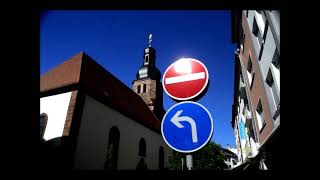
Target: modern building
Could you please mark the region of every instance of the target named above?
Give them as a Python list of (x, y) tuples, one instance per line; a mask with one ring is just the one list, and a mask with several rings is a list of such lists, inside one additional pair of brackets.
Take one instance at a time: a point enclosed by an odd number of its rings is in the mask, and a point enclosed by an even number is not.
[(228, 166), (228, 170), (230, 170), (234, 168), (238, 163), (238, 158), (237, 154), (233, 152), (228, 148), (227, 149), (221, 148), (221, 149), (223, 153), (226, 157), (226, 160), (224, 161), (227, 166)]
[[(145, 56), (150, 56), (148, 64), (144, 58), (144, 63), (147, 70), (143, 68), (139, 70), (139, 79), (134, 84), (133, 91), (124, 84), (90, 57), (83, 52), (78, 54), (47, 72), (41, 76), (40, 89), (40, 133), (43, 151), (41, 152), (43, 163), (58, 168), (57, 166), (69, 169), (89, 169), (96, 170), (109, 169), (124, 170), (147, 169), (164, 169), (168, 167), (168, 156), (172, 151), (166, 144), (162, 138), (160, 129), (161, 125), (161, 121), (154, 112), (159, 112), (163, 113), (161, 91), (160, 86), (156, 86), (160, 80), (160, 71), (155, 71), (155, 50), (149, 46), (150, 51), (145, 53)], [(143, 86), (141, 90), (137, 91), (138, 84)]]
[(280, 10), (243, 10), (241, 11), (232, 11), (232, 42), (237, 44), (237, 49), (235, 53), (234, 103), (232, 109), (232, 126), (234, 131), (239, 159), (241, 163), (252, 162), (258, 162), (253, 169), (257, 168), (262, 169), (274, 169), (279, 159), (280, 108)]

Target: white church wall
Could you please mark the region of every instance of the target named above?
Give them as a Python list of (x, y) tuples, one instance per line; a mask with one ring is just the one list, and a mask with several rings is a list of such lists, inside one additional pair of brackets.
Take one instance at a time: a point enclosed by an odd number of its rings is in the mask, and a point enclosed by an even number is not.
[(42, 113), (46, 113), (48, 117), (47, 125), (44, 134), (44, 140), (49, 140), (54, 138), (61, 137), (63, 133), (64, 125), (66, 120), (68, 108), (72, 92), (68, 92), (62, 94), (54, 95), (41, 98), (40, 99), (40, 114)]
[(108, 143), (108, 137), (110, 129), (115, 126), (120, 130), (120, 138), (118, 158), (118, 169), (123, 170), (135, 170), (140, 158), (138, 155), (139, 147), (139, 142), (141, 138), (144, 138), (146, 142), (146, 163), (149, 169), (159, 169), (159, 148), (161, 145), (164, 149), (164, 167), (168, 167), (168, 153), (171, 154), (172, 150), (166, 145), (161, 136), (161, 134), (158, 134), (144, 126), (132, 120), (126, 116), (109, 107), (108, 107), (88, 96), (86, 96), (83, 110), (75, 157), (75, 169), (103, 169), (106, 158), (106, 154)]

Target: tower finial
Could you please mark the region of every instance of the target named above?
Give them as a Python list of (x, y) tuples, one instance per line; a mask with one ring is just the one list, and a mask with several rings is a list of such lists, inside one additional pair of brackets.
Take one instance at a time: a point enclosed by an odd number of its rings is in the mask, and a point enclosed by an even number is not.
[(151, 47), (152, 39), (152, 34), (150, 32), (149, 37), (149, 47)]

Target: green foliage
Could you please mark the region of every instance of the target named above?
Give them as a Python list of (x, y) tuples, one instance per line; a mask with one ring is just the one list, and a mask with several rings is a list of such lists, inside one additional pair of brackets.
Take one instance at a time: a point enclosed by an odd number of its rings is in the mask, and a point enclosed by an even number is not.
[[(226, 161), (226, 157), (221, 150), (221, 146), (220, 145), (215, 143), (210, 142), (201, 149), (193, 153), (192, 152), (193, 162), (193, 169), (206, 170), (220, 170), (227, 169), (227, 165), (224, 162), (225, 159)], [(169, 161), (170, 165), (169, 169), (174, 170), (181, 170), (181, 158), (185, 159), (186, 155), (186, 154), (174, 151), (173, 152), (171, 156), (169, 156)]]
[(181, 159), (183, 156), (185, 159), (185, 155), (184, 154), (173, 150), (173, 151), (172, 155), (168, 157), (169, 163), (170, 164), (169, 169), (172, 170), (181, 170), (181, 164), (182, 166)]

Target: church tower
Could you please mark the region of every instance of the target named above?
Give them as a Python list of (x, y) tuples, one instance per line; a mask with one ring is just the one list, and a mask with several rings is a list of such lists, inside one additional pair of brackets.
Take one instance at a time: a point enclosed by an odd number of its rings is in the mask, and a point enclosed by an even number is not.
[(139, 69), (136, 75), (136, 80), (133, 81), (133, 89), (144, 101), (153, 112), (160, 121), (161, 121), (164, 114), (165, 113), (163, 107), (163, 91), (161, 81), (160, 83), (161, 74), (160, 72), (155, 65), (156, 54), (156, 50), (151, 46), (152, 38), (152, 34), (150, 34), (149, 37), (149, 47), (147, 47), (144, 51), (143, 59), (143, 63), (141, 67)]

